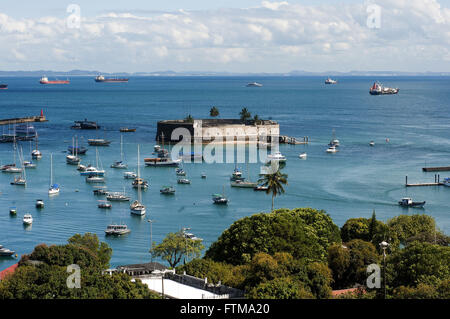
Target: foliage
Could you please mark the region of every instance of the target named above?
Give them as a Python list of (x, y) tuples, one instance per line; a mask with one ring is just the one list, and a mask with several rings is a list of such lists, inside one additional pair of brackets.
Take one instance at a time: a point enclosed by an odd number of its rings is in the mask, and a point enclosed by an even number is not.
[(441, 246), (428, 243), (413, 242), (404, 248), (395, 251), (392, 255), (388, 255), (387, 262), (387, 282), (391, 287), (408, 286), (415, 287), (421, 283), (429, 285), (437, 286), (441, 281), (450, 279), (450, 247), (446, 246)]
[(367, 266), (374, 263), (379, 264), (380, 258), (375, 247), (372, 243), (357, 239), (355, 239), (343, 245), (335, 244), (328, 249), (328, 264), (333, 274), (334, 284), (335, 289), (347, 288), (357, 284), (365, 284), (365, 280), (367, 279)]
[(194, 122), (194, 118), (190, 115), (192, 114), (188, 114), (188, 115), (185, 119), (185, 121), (189, 123), (193, 123)]
[[(99, 242), (96, 235), (90, 233), (83, 235), (76, 235), (68, 240), (69, 244), (58, 246), (54, 245), (49, 247), (43, 244), (36, 246), (32, 254), (23, 256), (16, 271), (5, 280), (0, 282), (0, 299), (51, 299), (55, 298), (84, 299), (93, 299), (126, 298), (134, 299), (141, 298), (157, 298), (158, 296), (150, 292), (147, 286), (138, 281), (131, 283), (131, 277), (122, 273), (116, 273), (111, 276), (102, 274), (102, 270), (108, 265), (111, 254), (111, 250), (107, 244)], [(69, 275), (66, 267), (75, 263), (80, 267), (81, 275), (81, 288), (68, 289), (67, 282)], [(30, 260), (37, 261), (36, 265), (30, 265)]]
[(251, 118), (251, 114), (246, 107), (244, 107), (239, 114), (240, 116), (241, 121), (245, 122), (249, 119)]
[(219, 113), (218, 107), (217, 109), (214, 105), (210, 110), (210, 116), (212, 117), (216, 117), (220, 114)]
[(264, 175), (264, 177), (258, 180), (258, 183), (262, 183), (262, 186), (267, 187), (266, 194), (268, 194), (272, 193), (272, 212), (274, 209), (274, 198), (278, 195), (285, 192), (283, 185), (287, 185), (288, 184), (287, 179), (287, 174), (285, 174), (281, 173), (279, 169), (274, 173)]
[(343, 242), (348, 242), (354, 239), (359, 239), (371, 242), (377, 247), (380, 242), (386, 239), (388, 233), (388, 229), (386, 225), (381, 221), (376, 220), (375, 212), (373, 212), (371, 219), (363, 218), (355, 218), (347, 220), (345, 224), (341, 227), (341, 237)]
[[(257, 252), (263, 252), (272, 255), (278, 252), (286, 252), (292, 255), (296, 259), (305, 259), (309, 261), (325, 261), (328, 247), (320, 245), (325, 241), (319, 239), (318, 230), (312, 225), (307, 223), (304, 219), (302, 213), (303, 209), (297, 209), (293, 211), (276, 211), (268, 214), (262, 213), (240, 219), (236, 221), (226, 230), (221, 235), (216, 242), (214, 242), (206, 252), (205, 256), (215, 261), (224, 262), (235, 265), (239, 265), (249, 263)], [(317, 211), (317, 214), (324, 214), (324, 211)]]
[(304, 284), (298, 281), (291, 277), (280, 277), (260, 284), (256, 287), (251, 290), (247, 295), (248, 298), (253, 299), (313, 299), (314, 295), (304, 287)]
[(433, 217), (423, 214), (417, 214), (413, 215), (400, 215), (395, 217), (391, 219), (386, 223), (389, 228), (389, 235), (390, 239), (387, 241), (391, 244), (391, 249), (396, 249), (400, 247), (400, 244), (405, 245), (407, 244), (410, 238), (421, 235), (428, 234), (434, 238), (435, 233), (439, 233), (436, 229), (436, 225)]
[(181, 261), (183, 257), (189, 256), (195, 258), (199, 258), (201, 253), (204, 248), (203, 244), (199, 240), (195, 240), (185, 237), (183, 231), (179, 231), (176, 233), (170, 233), (164, 238), (162, 244), (156, 245), (153, 243), (151, 251), (152, 255), (156, 257), (160, 257), (165, 260), (169, 263), (170, 267), (175, 268), (177, 264)]

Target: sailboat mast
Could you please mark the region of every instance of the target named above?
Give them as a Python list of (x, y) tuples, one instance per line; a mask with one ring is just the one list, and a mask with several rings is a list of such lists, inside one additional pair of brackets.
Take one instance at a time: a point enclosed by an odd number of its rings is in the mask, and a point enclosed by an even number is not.
[(51, 187), (53, 183), (53, 179), (52, 166), (52, 155), (53, 155), (51, 152), (51, 162), (50, 177), (50, 187)]
[(121, 134), (121, 143), (120, 147), (121, 157), (121, 161), (123, 161), (123, 137)]
[(138, 155), (137, 159), (138, 179), (138, 200), (140, 204), (141, 202), (141, 188), (140, 171), (139, 159), (140, 155), (140, 148), (138, 144)]

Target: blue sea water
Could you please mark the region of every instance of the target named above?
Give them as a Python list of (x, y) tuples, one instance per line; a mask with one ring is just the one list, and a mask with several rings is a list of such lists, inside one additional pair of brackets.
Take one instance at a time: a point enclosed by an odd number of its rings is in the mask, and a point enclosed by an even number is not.
[[(450, 94), (448, 77), (341, 77), (337, 85), (326, 86), (322, 77), (134, 77), (127, 83), (95, 83), (91, 77), (72, 77), (70, 85), (41, 86), (36, 78), (5, 78), (1, 81), (9, 84), (9, 89), (0, 92), (0, 119), (37, 115), (43, 110), (48, 122), (34, 124), (39, 134), (39, 148), (44, 155), (37, 168), (27, 170), (28, 187), (11, 186), (11, 174), (0, 173), (0, 244), (21, 254), (30, 253), (37, 244), (63, 244), (75, 233), (93, 232), (113, 248), (112, 266), (149, 261), (150, 219), (154, 220), (152, 228), (153, 241), (160, 243), (167, 233), (187, 227), (208, 246), (237, 219), (257, 213), (271, 211), (271, 196), (248, 189), (231, 188), (229, 178), (235, 164), (184, 164), (192, 185), (177, 185), (174, 168), (141, 167), (141, 175), (150, 182), (150, 188), (141, 195), (148, 211), (144, 218), (130, 216), (128, 203), (114, 203), (111, 210), (98, 209), (92, 185), (87, 184), (76, 169), (65, 162), (66, 151), (76, 134), (81, 145), (87, 146), (87, 138), (102, 137), (113, 141), (109, 147), (99, 147), (99, 156), (106, 173), (108, 191), (125, 191), (135, 199), (138, 193), (131, 188), (131, 181), (122, 179), (123, 170), (108, 168), (113, 161), (120, 159), (120, 127), (137, 127), (136, 133), (123, 133), (124, 154), (130, 170), (137, 170), (137, 145), (140, 145), (141, 162), (153, 152), (157, 120), (183, 118), (189, 114), (196, 118), (207, 118), (211, 107), (216, 105), (222, 118), (235, 118), (243, 107), (265, 119), (273, 119), (280, 124), (281, 134), (298, 137), (309, 136), (311, 143), (307, 145), (281, 145), (280, 150), (288, 159), (284, 172), (288, 174), (286, 193), (274, 199), (276, 208), (312, 207), (325, 210), (339, 227), (349, 218), (370, 217), (374, 209), (378, 218), (384, 221), (400, 214), (426, 213), (434, 217), (441, 230), (450, 234), (450, 189), (445, 187), (404, 187), (405, 175), (412, 182), (434, 182), (434, 173), (422, 173), (423, 166), (448, 166), (450, 161)], [(389, 86), (400, 88), (400, 94), (389, 96), (370, 96), (368, 90), (375, 79)], [(104, 230), (111, 222), (126, 223), (132, 230), (129, 235), (118, 238), (105, 237)], [(95, 120), (103, 127), (99, 132), (70, 130), (74, 120)], [(396, 201), (405, 196), (427, 201), (424, 210), (399, 208)], [(54, 181), (61, 185), (61, 194), (50, 199), (47, 194), (50, 176), (50, 154), (53, 154)], [(0, 144), (0, 162), (4, 164), (14, 161), (12, 144)], [(334, 130), (341, 143), (340, 152), (331, 155), (324, 152)], [(224, 191), (230, 200), (228, 207), (213, 205), (210, 194)], [(176, 187), (176, 196), (162, 196), (158, 190), (168, 184)], [(95, 163), (95, 148), (89, 147), (82, 163)], [(21, 224), (24, 213), (32, 213), (34, 224), (26, 228)], [(249, 164), (248, 169), (253, 180), (258, 176), (260, 164)], [(18, 261), (11, 258), (0, 258), (0, 270)], [(26, 160), (30, 158), (30, 142), (20, 142)], [(37, 198), (45, 199), (45, 208), (40, 211), (34, 207)], [(254, 81), (264, 83), (262, 88), (246, 88), (245, 84)], [(17, 206), (17, 217), (9, 217), (9, 206)], [(305, 152), (309, 155), (306, 160), (299, 159), (298, 155)], [(450, 176), (450, 172), (440, 172), (441, 179)], [(241, 164), (242, 171), (247, 175), (247, 165)], [(375, 147), (368, 146), (372, 139)], [(200, 178), (204, 171), (207, 179)]]

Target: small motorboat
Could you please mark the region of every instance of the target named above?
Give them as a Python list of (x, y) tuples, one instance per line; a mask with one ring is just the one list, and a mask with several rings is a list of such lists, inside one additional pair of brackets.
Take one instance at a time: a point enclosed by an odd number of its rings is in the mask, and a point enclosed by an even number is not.
[(171, 186), (164, 186), (160, 189), (160, 193), (162, 194), (171, 195), (175, 194), (175, 188), (174, 188)]
[(130, 213), (134, 215), (140, 216), (144, 216), (146, 213), (146, 207), (140, 201), (136, 200), (130, 205)]
[(135, 132), (136, 130), (136, 128), (132, 128), (122, 127), (121, 129), (120, 127), (120, 132)]
[(124, 172), (124, 178), (127, 179), (135, 179), (137, 176), (138, 175), (134, 172)]
[(86, 177), (86, 182), (89, 183), (104, 183), (105, 181), (104, 177), (99, 176), (95, 175), (90, 175)]
[(267, 157), (266, 164), (270, 164), (272, 161), (277, 162), (281, 164), (281, 163), (285, 163), (287, 160), (285, 156), (280, 153), (282, 152), (277, 151), (273, 153), (268, 155)]
[(36, 164), (35, 164), (31, 161), (24, 161), (23, 164), (24, 168), (36, 168)]
[(112, 204), (106, 201), (102, 200), (101, 200), (99, 201), (98, 202), (98, 208), (106, 209), (110, 209), (112, 208)]
[(59, 185), (57, 184), (52, 184), (49, 189), (48, 192), (49, 196), (59, 194), (60, 190)]
[(149, 187), (149, 183), (145, 180), (141, 178), (137, 178), (137, 177), (133, 180), (132, 185), (132, 187), (138, 189), (140, 187), (142, 189), (147, 189)]
[(370, 141), (369, 145), (373, 147), (375, 145), (374, 141)]
[(0, 246), (0, 257), (9, 257), (15, 254), (15, 251), (13, 251), (9, 249), (5, 248), (1, 245)]
[(36, 208), (44, 208), (44, 201), (41, 199), (37, 199), (36, 202)]
[(191, 183), (189, 179), (183, 178), (181, 178), (177, 180), (177, 183), (180, 184), (189, 184)]
[(410, 198), (405, 198), (407, 197), (403, 198), (398, 203), (399, 205), (403, 207), (410, 207), (423, 208), (426, 202), (425, 201), (421, 202), (412, 202), (414, 201)]
[(88, 139), (88, 144), (92, 146), (109, 146), (111, 142), (111, 141), (104, 139)]
[(108, 201), (130, 201), (130, 197), (128, 196), (126, 196), (125, 192), (108, 192), (107, 197), (106, 197)]
[(113, 235), (117, 236), (124, 235), (130, 233), (130, 229), (126, 226), (128, 225), (124, 225), (110, 224), (112, 225), (108, 225), (106, 231), (105, 229), (105, 234), (108, 235)]
[(306, 159), (307, 157), (307, 153), (301, 153), (303, 154), (299, 154), (299, 158), (302, 159)]
[(10, 211), (9, 209), (10, 215), (16, 215), (17, 213), (17, 208), (15, 207), (10, 207)]
[(202, 173), (201, 176), (202, 179), (206, 179), (207, 176), (206, 173)]
[(181, 168), (177, 168), (176, 171), (176, 175), (179, 176), (186, 176), (186, 172)]
[(23, 224), (27, 225), (31, 225), (33, 222), (33, 218), (31, 214), (25, 214), (23, 218)]
[(94, 195), (107, 195), (109, 194), (106, 188), (106, 186), (96, 186), (94, 190), (93, 191)]
[(121, 169), (125, 169), (129, 166), (122, 161), (115, 161), (112, 165), (111, 163), (111, 168)]
[(334, 153), (338, 152), (338, 148), (337, 150), (336, 146), (332, 145), (334, 146), (330, 146), (326, 151), (328, 153)]
[(220, 194), (214, 194), (212, 195), (213, 203), (215, 204), (226, 205), (228, 202), (228, 200), (224, 195)]

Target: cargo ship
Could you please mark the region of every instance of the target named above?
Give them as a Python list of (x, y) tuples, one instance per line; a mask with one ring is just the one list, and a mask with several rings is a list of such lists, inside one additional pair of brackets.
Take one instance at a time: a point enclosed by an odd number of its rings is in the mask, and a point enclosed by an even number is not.
[(129, 79), (127, 78), (105, 78), (104, 76), (100, 75), (95, 77), (95, 82), (99, 82), (112, 83), (110, 82), (117, 83), (128, 82)]
[(370, 87), (369, 93), (372, 95), (377, 95), (392, 94), (396, 94), (399, 92), (399, 88), (394, 88), (384, 87), (381, 83), (375, 82), (371, 88)]
[(68, 84), (71, 82), (68, 80), (59, 80), (49, 81), (47, 77), (46, 76), (42, 76), (39, 82), (41, 84)]
[(0, 84), (0, 89), (2, 90), (4, 90), (8, 89), (8, 85), (6, 84)]

